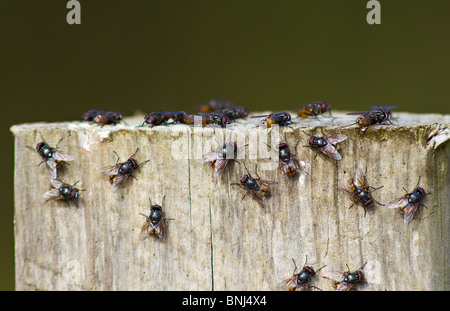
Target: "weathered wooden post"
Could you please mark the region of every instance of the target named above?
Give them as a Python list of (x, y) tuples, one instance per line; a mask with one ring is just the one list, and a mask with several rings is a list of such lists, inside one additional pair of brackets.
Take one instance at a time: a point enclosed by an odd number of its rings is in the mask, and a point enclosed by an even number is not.
[[(293, 274), (293, 257), (300, 269), (307, 255), (307, 264), (316, 268), (326, 265), (313, 279), (311, 284), (324, 290), (334, 290), (332, 282), (322, 276), (333, 270), (355, 270), (367, 262), (363, 270), (366, 280), (357, 290), (449, 290), (449, 210), (450, 194), (449, 175), (450, 143), (450, 115), (395, 113), (395, 125), (370, 127), (364, 134), (358, 126), (342, 127), (356, 121), (354, 117), (335, 112), (333, 118), (298, 120), (289, 127), (279, 128), (281, 140), (286, 137), (292, 149), (300, 140), (296, 152), (299, 159), (305, 162), (308, 173), (286, 178), (268, 157), (272, 156), (262, 137), (273, 137), (269, 130), (254, 127), (258, 119), (241, 120), (231, 127), (231, 133), (246, 138), (244, 144), (257, 138), (268, 153), (250, 161), (247, 154), (254, 151), (254, 145), (246, 148), (247, 158), (230, 166), (222, 177), (214, 179), (211, 165), (200, 161), (199, 155), (213, 149), (202, 135), (214, 133), (211, 129), (180, 125), (140, 127), (143, 117), (126, 118), (126, 125), (100, 127), (82, 122), (26, 124), (11, 127), (15, 137), (15, 220), (16, 282), (17, 290), (278, 290), (277, 284)], [(403, 186), (411, 192), (420, 177), (420, 183), (430, 194), (416, 213), (411, 223), (405, 224), (398, 211), (379, 205), (364, 210), (360, 205), (351, 206), (352, 200), (338, 188), (345, 187), (357, 168), (367, 171), (367, 182), (374, 187), (385, 186), (372, 194), (382, 205), (404, 195)], [(34, 147), (41, 139), (39, 133), (53, 146), (62, 138), (58, 149), (74, 156), (75, 160), (59, 172), (61, 179), (82, 189), (77, 206), (59, 201), (45, 202), (41, 195), (49, 189), (50, 183), (45, 165), (37, 165), (41, 160), (38, 154), (25, 146)], [(140, 162), (150, 160), (135, 173), (137, 180), (130, 178), (122, 189), (113, 190), (106, 176), (99, 173), (99, 168), (116, 163), (115, 151), (124, 161), (138, 149), (136, 159)], [(150, 206), (148, 198), (159, 205), (165, 195), (164, 208), (168, 222), (168, 238), (164, 241), (152, 238), (140, 241), (139, 234)], [(264, 208), (249, 196), (241, 200), (246, 191), (235, 185), (245, 171), (244, 163), (252, 175), (256, 177), (255, 164), (262, 179), (278, 182)], [(349, 138), (338, 145), (342, 160), (337, 162), (306, 147), (308, 137), (304, 132), (321, 135), (320, 126), (326, 134), (343, 133)]]

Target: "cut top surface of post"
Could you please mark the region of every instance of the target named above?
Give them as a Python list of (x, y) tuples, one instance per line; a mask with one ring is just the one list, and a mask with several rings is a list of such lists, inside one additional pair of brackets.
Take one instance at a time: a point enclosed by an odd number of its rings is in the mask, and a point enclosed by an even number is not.
[[(109, 131), (110, 130), (144, 128), (151, 128), (157, 130), (166, 130), (173, 126), (193, 127), (185, 124), (163, 125), (151, 127), (147, 125), (142, 126), (144, 119), (144, 115), (138, 113), (134, 116), (129, 116), (124, 118), (124, 122), (120, 122), (115, 125), (109, 125), (101, 126), (85, 121), (44, 122), (26, 123), (12, 126), (10, 130), (14, 133), (21, 128), (34, 127), (57, 127), (66, 126), (70, 129), (82, 128), (86, 128)], [(318, 117), (298, 118), (294, 112), (288, 112), (291, 114), (293, 123), (289, 124), (294, 128), (303, 127), (334, 126), (333, 127), (350, 125), (356, 121), (358, 115), (347, 115), (348, 111), (333, 111), (332, 117), (319, 115)], [(393, 112), (394, 116), (391, 118), (394, 126), (407, 126), (430, 125), (436, 123), (450, 125), (450, 115), (444, 114), (423, 114), (404, 112)], [(262, 111), (264, 112), (254, 112), (244, 119), (240, 119), (228, 125), (229, 128), (232, 129), (241, 125), (257, 125), (266, 116), (272, 112)], [(257, 119), (256, 116), (262, 116)]]

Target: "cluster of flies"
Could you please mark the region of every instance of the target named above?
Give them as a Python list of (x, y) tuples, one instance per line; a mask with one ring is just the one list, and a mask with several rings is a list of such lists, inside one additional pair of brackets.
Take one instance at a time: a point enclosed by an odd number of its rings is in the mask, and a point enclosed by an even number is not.
[[(249, 116), (249, 109), (241, 106), (234, 106), (231, 102), (222, 100), (213, 100), (200, 107), (200, 111), (196, 116), (179, 110), (174, 112), (158, 110), (147, 114), (141, 127), (146, 125), (155, 126), (174, 124), (194, 124), (194, 118), (198, 118), (203, 126), (210, 124), (225, 126), (236, 120)], [(78, 181), (71, 185), (58, 179), (58, 170), (65, 164), (74, 160), (74, 157), (59, 150), (58, 145), (61, 140), (53, 147), (46, 143), (41, 134), (42, 141), (37, 144), (36, 148), (28, 147), (36, 151), (42, 159), (40, 166), (43, 162), (47, 167), (51, 185), (50, 190), (42, 195), (48, 200), (56, 200), (73, 201), (77, 207), (76, 201), (83, 189), (74, 188)], [(124, 162), (121, 162), (118, 154), (114, 151), (117, 159), (115, 164), (101, 168), (100, 173), (106, 175), (115, 190), (124, 185), (128, 178), (136, 178), (132, 173), (150, 160), (139, 163), (135, 157), (139, 149)], [(366, 175), (357, 168), (355, 175), (349, 182), (349, 188), (340, 187), (340, 190), (349, 195), (353, 202), (352, 206), (357, 203), (361, 204), (365, 210), (376, 203), (382, 205), (372, 197), (372, 193), (382, 187), (375, 188), (367, 184)], [(403, 214), (404, 222), (409, 223), (419, 206), (424, 206), (421, 202), (428, 193), (421, 187), (420, 180), (411, 192), (406, 191), (405, 195), (390, 202), (386, 207), (397, 208)], [(247, 173), (242, 175), (238, 183), (231, 183), (231, 185), (238, 185), (246, 191), (242, 200), (248, 195), (264, 206), (266, 198), (270, 196), (270, 185), (277, 182), (262, 180), (256, 172), (256, 178), (250, 174), (244, 163)], [(323, 154), (337, 161), (341, 160), (337, 144), (347, 139), (346, 135), (339, 134), (327, 136), (321, 127), (322, 136), (316, 136), (303, 132), (309, 137), (305, 146), (317, 150), (316, 158), (318, 154)], [(167, 234), (166, 218), (161, 205), (153, 204), (150, 199), (150, 216), (142, 214), (146, 219), (139, 236), (142, 240), (150, 236), (164, 239)], [(214, 177), (217, 178), (222, 175), (230, 161), (237, 161), (233, 157), (237, 152), (237, 145), (230, 140), (222, 146), (204, 155), (203, 162), (209, 162), (214, 169)], [(371, 106), (369, 112), (353, 112), (348, 115), (359, 115), (356, 122), (346, 126), (357, 124), (363, 133), (372, 125), (391, 124), (391, 111), (395, 106), (385, 107)], [(304, 162), (299, 160), (296, 154), (292, 153), (285, 136), (285, 142), (278, 143), (279, 168), (284, 176), (293, 176), (302, 172), (307, 173)], [(298, 274), (294, 260), (295, 269), (292, 276), (282, 282), (279, 286), (298, 291), (309, 289), (312, 278), (322, 267), (316, 271), (305, 263), (303, 268)], [(364, 281), (363, 266), (353, 272), (347, 271), (330, 273), (326, 278), (333, 279), (335, 290), (349, 290), (359, 283)], [(123, 116), (121, 112), (112, 111), (90, 110), (82, 115), (82, 121), (87, 121), (101, 126), (122, 123)], [(327, 111), (332, 118), (330, 104), (324, 101), (310, 103), (298, 111), (298, 118), (317, 117)], [(265, 124), (269, 129), (272, 125), (289, 126), (292, 122), (291, 115), (286, 112), (276, 112), (266, 115), (252, 116), (252, 118), (262, 118), (260, 124)]]
[[(311, 285), (312, 278), (316, 275), (318, 271), (327, 266), (323, 266), (316, 270), (312, 267), (306, 265), (307, 259), (301, 271), (297, 274), (298, 268), (293, 258), (295, 268), (292, 276), (284, 280), (278, 284), (278, 288), (287, 289), (290, 291), (304, 291), (313, 288), (321, 290), (315, 286)], [(365, 282), (365, 277), (362, 271), (366, 263), (363, 266), (352, 272), (350, 270), (347, 265), (347, 271), (332, 271), (327, 273), (322, 277), (333, 280), (333, 285), (336, 291), (348, 291), (355, 287), (356, 285)]]
[[(58, 176), (58, 170), (64, 166), (68, 162), (73, 161), (74, 157), (59, 150), (58, 145), (62, 138), (55, 147), (48, 146), (41, 134), (42, 141), (37, 144), (35, 149), (31, 147), (27, 146), (29, 148), (36, 151), (41, 156), (42, 160), (39, 164), (45, 163), (47, 168), (51, 186), (49, 191), (45, 192), (43, 196), (47, 201), (52, 200), (64, 200), (68, 205), (71, 200), (78, 208), (77, 200), (81, 191), (85, 191), (85, 189), (74, 188), (78, 181), (71, 185), (60, 180)], [(139, 163), (135, 157), (139, 149), (137, 149), (135, 153), (129, 157), (126, 161), (121, 162), (118, 154), (114, 150), (114, 153), (117, 157), (116, 164), (101, 168), (100, 173), (106, 175), (113, 188), (116, 189), (124, 185), (124, 184), (129, 177), (136, 178), (132, 173), (150, 160)], [(144, 239), (148, 236), (154, 236), (162, 238), (166, 236), (165, 216), (161, 206), (152, 204), (150, 199), (150, 215), (146, 216), (146, 220), (141, 230), (140, 238)]]
[[(341, 191), (350, 196), (353, 202), (350, 208), (359, 203), (364, 209), (364, 216), (367, 209), (375, 204), (384, 205), (373, 199), (372, 192), (380, 189), (384, 186), (376, 188), (369, 185), (366, 178), (367, 170), (365, 174), (358, 168), (354, 176), (349, 182), (349, 187), (339, 187)], [(309, 137), (306, 147), (310, 147), (318, 151), (314, 157), (320, 154), (324, 154), (336, 161), (343, 159), (338, 151), (338, 144), (348, 138), (344, 135), (339, 134), (327, 136), (321, 127), (322, 136), (315, 136), (305, 132)], [(231, 183), (231, 185), (237, 185), (243, 188), (246, 192), (242, 200), (248, 195), (252, 197), (264, 206), (267, 198), (270, 194), (270, 185), (277, 183), (274, 181), (262, 180), (256, 172), (256, 178), (250, 174), (244, 163), (247, 173), (242, 175), (239, 183)], [(406, 191), (403, 197), (395, 200), (388, 204), (388, 208), (398, 208), (403, 215), (405, 223), (409, 223), (419, 206), (424, 206), (421, 202), (428, 193), (419, 186), (421, 178), (411, 192)], [(224, 171), (230, 161), (234, 161), (233, 156), (237, 151), (237, 145), (229, 140), (226, 144), (204, 155), (203, 162), (210, 162), (214, 170), (214, 177), (218, 178)], [(292, 153), (285, 136), (285, 142), (280, 142), (277, 146), (280, 172), (286, 176), (293, 176), (302, 172), (307, 173), (304, 162), (299, 160), (296, 154)], [(352, 115), (356, 114), (360, 115), (355, 123), (361, 126), (361, 130), (365, 132), (369, 126), (376, 124), (384, 124), (387, 120), (391, 124), (390, 119), (391, 115), (390, 110), (396, 107), (372, 107), (371, 111), (362, 113), (348, 113)], [(315, 117), (331, 109), (327, 102), (316, 102), (308, 105), (300, 110), (298, 115), (302, 117)], [(263, 121), (268, 128), (275, 123), (281, 126), (288, 125), (291, 119), (289, 114), (280, 112), (265, 116)], [(298, 142), (293, 149), (296, 150)]]

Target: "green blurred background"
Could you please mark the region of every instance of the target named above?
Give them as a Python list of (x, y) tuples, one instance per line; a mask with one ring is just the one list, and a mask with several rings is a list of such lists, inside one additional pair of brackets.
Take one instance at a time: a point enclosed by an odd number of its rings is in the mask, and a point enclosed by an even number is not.
[(90, 109), (118, 110), (129, 116), (136, 111), (148, 112), (158, 109), (195, 111), (195, 107), (213, 98), (224, 98), (254, 110), (293, 110), (311, 101), (328, 100), (335, 110), (367, 110), (369, 105), (399, 105), (398, 111), (449, 113), (450, 59), (450, 0), (381, 1), (381, 25), (367, 25), (366, 0), (328, 0), (190, 1), (186, 0), (146, 1), (81, 0), (81, 25), (67, 25), (67, 0), (1, 0), (0, 5), (0, 102), (2, 106), (2, 139), (7, 149), (0, 155), (6, 169), (1, 184), (3, 205), (0, 211), (0, 290), (14, 290), (13, 181), (13, 137), (9, 130), (11, 125), (28, 122), (78, 120), (83, 112)]

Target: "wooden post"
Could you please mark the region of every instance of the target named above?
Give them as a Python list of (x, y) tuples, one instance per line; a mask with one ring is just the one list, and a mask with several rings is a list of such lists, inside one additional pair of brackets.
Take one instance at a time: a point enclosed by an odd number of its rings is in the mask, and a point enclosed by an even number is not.
[[(294, 272), (293, 258), (301, 270), (307, 256), (307, 264), (315, 269), (327, 265), (314, 276), (311, 284), (323, 290), (335, 290), (331, 280), (322, 277), (332, 270), (355, 270), (367, 262), (363, 270), (366, 280), (357, 290), (449, 290), (449, 211), (450, 193), (449, 176), (450, 144), (449, 115), (394, 113), (394, 125), (372, 126), (364, 134), (358, 126), (341, 127), (355, 122), (355, 117), (334, 111), (334, 119), (323, 117), (303, 120), (295, 119), (291, 127), (279, 127), (281, 141), (286, 137), (292, 149), (300, 140), (296, 152), (299, 159), (305, 162), (308, 173), (285, 179), (278, 168), (263, 170), (272, 153), (251, 160), (247, 158), (230, 166), (221, 178), (214, 179), (211, 165), (200, 161), (199, 154), (215, 149), (200, 135), (213, 133), (212, 129), (180, 125), (141, 127), (143, 116), (125, 118), (126, 124), (102, 127), (80, 122), (22, 124), (11, 127), (15, 137), (15, 230), (16, 290), (279, 290), (277, 285)], [(367, 215), (360, 205), (353, 206), (350, 197), (338, 189), (346, 186), (357, 168), (366, 169), (368, 185), (383, 188), (372, 193), (377, 202), (385, 204), (413, 189), (420, 176), (420, 184), (429, 194), (411, 222), (406, 225), (397, 210), (378, 205), (367, 209)], [(75, 160), (58, 172), (61, 179), (82, 189), (77, 208), (73, 202), (47, 201), (41, 196), (51, 187), (47, 172), (38, 154), (25, 146), (33, 147), (42, 140), (39, 132), (52, 147), (63, 137), (58, 147), (63, 152), (73, 155)], [(136, 159), (140, 162), (148, 160), (121, 189), (113, 190), (106, 176), (99, 173), (99, 168), (116, 163), (115, 150), (123, 162), (138, 149)], [(154, 204), (160, 204), (165, 195), (163, 208), (168, 219), (168, 238), (164, 242), (154, 238), (139, 240), (139, 233), (149, 212), (149, 196)], [(255, 164), (262, 179), (279, 182), (271, 186), (272, 194), (264, 208), (249, 196), (242, 199), (246, 191), (232, 183), (239, 183), (240, 176), (245, 173), (244, 163), (252, 175), (256, 177)], [(303, 131), (321, 136), (320, 126), (326, 134), (343, 133), (349, 138), (338, 145), (342, 160), (337, 162), (306, 147), (308, 137)], [(233, 124), (232, 133), (246, 137), (270, 138), (269, 130), (255, 127), (258, 118), (249, 118)], [(254, 146), (247, 146), (246, 152), (254, 151)]]

